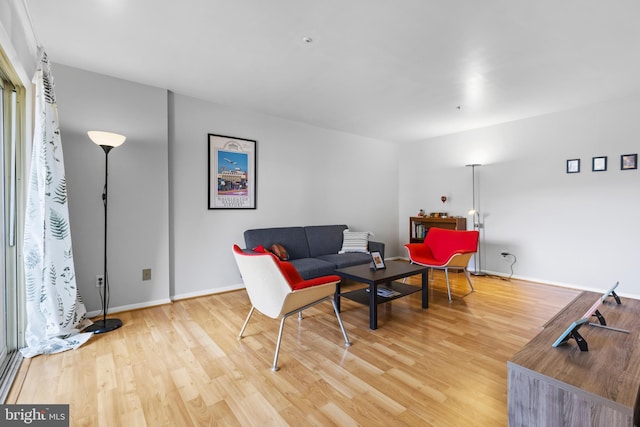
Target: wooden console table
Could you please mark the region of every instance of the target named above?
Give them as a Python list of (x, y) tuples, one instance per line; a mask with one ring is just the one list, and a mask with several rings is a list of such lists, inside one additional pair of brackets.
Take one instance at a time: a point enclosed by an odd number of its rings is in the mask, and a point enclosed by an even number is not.
[(440, 217), (426, 217), (410, 217), (409, 225), (410, 243), (419, 243), (423, 241), (429, 228), (434, 227), (457, 230), (467, 230), (466, 218), (460, 217), (448, 217), (444, 218)]
[[(609, 326), (630, 331), (626, 333), (600, 328), (586, 324), (578, 331), (588, 345), (588, 352), (581, 352), (573, 339), (559, 347), (553, 349), (552, 344), (572, 322), (582, 317), (601, 294), (590, 292), (583, 292), (545, 325), (544, 329), (508, 361), (508, 409), (509, 427), (528, 426), (632, 426), (640, 421), (638, 417), (640, 393), (640, 301), (623, 298), (620, 306), (610, 296), (599, 310)], [(598, 322), (595, 316), (591, 322)]]

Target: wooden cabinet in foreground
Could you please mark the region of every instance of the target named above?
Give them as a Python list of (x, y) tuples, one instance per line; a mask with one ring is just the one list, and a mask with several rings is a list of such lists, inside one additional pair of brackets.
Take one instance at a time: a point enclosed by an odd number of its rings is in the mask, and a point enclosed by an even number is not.
[(597, 309), (606, 320), (606, 327), (591, 325), (598, 322), (595, 317), (579, 330), (580, 337), (588, 344), (588, 351), (581, 351), (574, 339), (558, 347), (551, 346), (569, 325), (587, 313), (601, 294), (585, 291), (577, 297), (545, 325), (543, 330), (508, 361), (508, 418), (510, 427), (532, 426), (629, 427), (640, 425), (640, 318), (640, 300), (624, 298), (619, 306), (611, 297)]

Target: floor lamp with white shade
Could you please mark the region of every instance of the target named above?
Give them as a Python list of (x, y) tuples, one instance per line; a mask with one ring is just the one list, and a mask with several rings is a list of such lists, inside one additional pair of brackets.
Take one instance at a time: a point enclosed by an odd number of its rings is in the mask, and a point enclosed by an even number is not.
[(102, 319), (95, 321), (94, 324), (86, 328), (85, 331), (97, 334), (108, 332), (116, 329), (122, 326), (122, 320), (115, 318), (107, 319), (107, 315), (109, 302), (109, 284), (107, 262), (107, 225), (108, 175), (108, 154), (112, 149), (121, 145), (125, 142), (126, 137), (122, 135), (114, 133), (101, 131), (88, 131), (89, 138), (103, 149), (105, 153), (105, 182), (102, 197), (104, 208), (104, 267), (103, 276), (104, 280), (101, 294), (102, 312)]
[(480, 230), (483, 226), (477, 204), (478, 190), (476, 183), (476, 168), (483, 165), (479, 164), (467, 164), (466, 167), (471, 167), (472, 171), (472, 209), (468, 211), (468, 215), (473, 216), (473, 220), (474, 230), (478, 230), (480, 234), (477, 253), (474, 256), (474, 271), (470, 274), (477, 275), (485, 275), (482, 271), (482, 254), (481, 250), (482, 242), (482, 234)]

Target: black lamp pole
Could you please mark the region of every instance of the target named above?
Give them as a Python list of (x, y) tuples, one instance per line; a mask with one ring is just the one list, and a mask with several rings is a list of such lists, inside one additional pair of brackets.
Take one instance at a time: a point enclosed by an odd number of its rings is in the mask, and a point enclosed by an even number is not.
[(105, 183), (102, 197), (104, 208), (104, 271), (103, 275), (104, 279), (103, 286), (104, 289), (101, 295), (102, 299), (102, 306), (103, 318), (94, 322), (94, 324), (86, 328), (85, 331), (100, 334), (114, 330), (122, 326), (122, 322), (120, 319), (112, 318), (108, 319), (106, 318), (108, 309), (109, 297), (109, 285), (107, 263), (107, 215), (108, 185), (108, 155), (113, 146), (105, 145), (100, 145), (105, 153)]

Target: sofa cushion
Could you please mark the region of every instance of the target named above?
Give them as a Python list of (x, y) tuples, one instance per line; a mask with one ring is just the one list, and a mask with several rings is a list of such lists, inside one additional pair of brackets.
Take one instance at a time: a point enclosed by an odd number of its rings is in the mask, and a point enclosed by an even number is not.
[(245, 247), (250, 248), (254, 248), (260, 245), (266, 248), (270, 248), (273, 244), (278, 243), (282, 244), (286, 249), (289, 255), (289, 260), (292, 260), (309, 257), (309, 248), (304, 228), (302, 227), (275, 227), (277, 228), (254, 229), (244, 231)]
[(341, 254), (351, 252), (356, 252), (369, 253), (368, 248), (368, 241), (371, 234), (370, 232), (353, 232), (347, 229), (343, 231), (343, 241), (342, 246), (339, 252), (337, 252)]
[(343, 231), (348, 228), (346, 225), (323, 225), (321, 226), (309, 226), (305, 227), (305, 231), (307, 238), (310, 254), (309, 256), (315, 258), (319, 256), (338, 253), (342, 246), (343, 236)]
[(321, 276), (325, 276), (334, 274), (335, 264), (327, 261), (315, 258), (305, 258), (292, 260), (290, 262), (296, 269), (301, 276), (305, 280)]
[(341, 254), (336, 254), (324, 255), (317, 258), (329, 262), (335, 265), (335, 268), (341, 268), (370, 263), (372, 259), (370, 254), (363, 253), (357, 252), (351, 252), (347, 253)]

